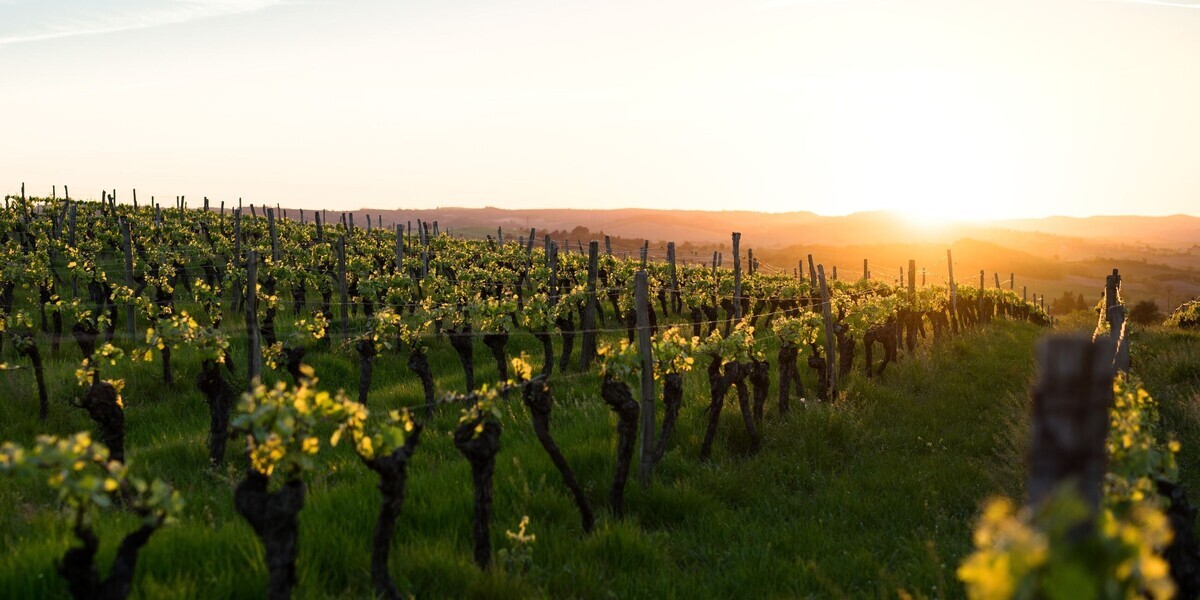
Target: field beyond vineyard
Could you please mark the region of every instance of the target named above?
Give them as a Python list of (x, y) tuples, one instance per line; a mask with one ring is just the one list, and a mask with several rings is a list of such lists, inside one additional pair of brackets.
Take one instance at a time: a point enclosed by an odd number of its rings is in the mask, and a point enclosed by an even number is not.
[[(697, 597), (892, 596), (901, 589), (925, 596), (962, 595), (953, 570), (969, 549), (971, 526), (983, 498), (998, 492), (1019, 498), (1026, 399), (1033, 368), (1032, 345), (1042, 329), (1026, 323), (997, 322), (987, 329), (958, 337), (914, 360), (904, 359), (876, 381), (850, 377), (844, 398), (832, 404), (811, 402), (782, 420), (769, 405), (762, 452), (748, 457), (745, 429), (733, 418), (724, 419), (720, 435), (731, 447), (718, 447), (709, 465), (696, 460), (707, 398), (700, 372), (688, 375), (677, 443), (660, 465), (650, 490), (629, 484), (626, 519), (616, 520), (602, 508), (613, 467), (615, 418), (599, 399), (596, 377), (572, 377), (554, 387), (556, 436), (599, 512), (596, 532), (585, 536), (559, 477), (531, 433), (524, 408), (515, 402), (504, 406), (502, 448), (497, 462), (495, 530), (514, 529), (525, 514), (535, 535), (533, 566), (524, 574), (510, 574), (500, 567), (481, 573), (470, 560), (471, 487), (469, 469), (447, 437), (458, 411), (444, 411), (429, 429), (415, 455), (392, 561), (397, 583), (417, 597)], [(127, 377), (129, 461), (148, 475), (172, 481), (189, 503), (182, 521), (157, 533), (141, 554), (135, 597), (260, 598), (267, 578), (257, 539), (232, 509), (231, 490), (241, 473), (232, 466), (218, 475), (204, 469), (207, 409), (192, 385), (198, 360), (180, 353), (176, 389), (164, 390), (156, 364), (143, 364)], [(297, 598), (370, 597), (369, 536), (379, 504), (375, 478), (344, 446), (328, 454), (309, 479), (309, 503), (302, 512)], [(46, 487), (0, 480), (0, 505), (15, 507), (0, 514), (0, 597), (66, 597), (53, 563), (73, 541), (68, 524), (57, 515)], [(34, 417), (37, 399), (28, 373), (0, 376), (0, 419), (7, 437), (28, 441), (39, 431), (66, 433), (90, 428), (83, 411), (65, 411), (60, 400), (75, 394), (75, 359), (50, 360), (47, 376), (55, 402), (49, 422), (39, 428)], [(391, 407), (416, 404), (421, 392), (396, 355), (383, 355), (378, 362), (372, 405)], [(317, 352), (312, 358), (323, 388), (354, 388), (357, 370), (353, 358)], [(449, 347), (435, 347), (430, 360), (440, 386), (461, 386), (461, 371)], [(129, 515), (107, 514), (98, 520), (101, 539), (117, 539), (135, 523)], [(494, 367), (479, 352), (480, 380), (494, 378)], [(518, 337), (513, 343), (538, 358), (532, 337)], [(105, 565), (116, 549), (106, 544), (100, 558)]]

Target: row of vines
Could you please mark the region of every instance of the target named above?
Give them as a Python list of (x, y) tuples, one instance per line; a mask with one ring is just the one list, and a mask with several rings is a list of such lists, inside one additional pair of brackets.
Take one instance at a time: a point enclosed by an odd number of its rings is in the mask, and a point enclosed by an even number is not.
[[(271, 597), (288, 597), (296, 581), (297, 517), (306, 499), (305, 477), (325, 449), (345, 443), (379, 479), (380, 509), (371, 544), (373, 583), (380, 598), (401, 597), (387, 569), (394, 528), (404, 502), (408, 465), (435, 413), (450, 405), (462, 411), (452, 440), (470, 464), (474, 487), (474, 559), (482, 569), (491, 565), (492, 476), (502, 434), (497, 406), (519, 398), (528, 410), (532, 429), (576, 502), (584, 533), (594, 526), (595, 512), (550, 429), (553, 386), (572, 377), (599, 377), (601, 398), (616, 415), (616, 468), (608, 499), (611, 515), (622, 515), (624, 491), (639, 443), (638, 474), (648, 484), (655, 464), (671, 449), (687, 371), (705, 368), (711, 401), (699, 459), (711, 457), (725, 400), (733, 394), (756, 453), (762, 449), (760, 430), (774, 377), (780, 417), (797, 401), (837, 399), (837, 378), (857, 370), (872, 378), (928, 336), (931, 343), (999, 317), (1049, 323), (1046, 312), (1011, 291), (956, 285), (915, 289), (872, 280), (826, 282), (814, 269), (808, 277), (656, 261), (621, 259), (597, 250), (573, 253), (549, 240), (464, 240), (441, 233), (427, 223), (361, 228), (346, 219), (330, 224), (317, 212), (311, 221), (282, 218), (273, 210), (196, 210), (145, 206), (21, 197), (7, 199), (0, 223), (0, 355), (8, 377), (29, 377), (38, 390), (38, 419), (56, 410), (83, 409), (95, 424), (95, 430), (6, 444), (0, 450), (0, 472), (45, 479), (68, 509), (77, 541), (57, 567), (75, 597), (124, 598), (131, 590), (138, 550), (183, 512), (185, 499), (166, 482), (138, 478), (125, 462), (125, 410), (123, 374), (136, 362), (159, 362), (165, 390), (177, 385), (173, 365), (179, 356), (200, 357), (196, 386), (209, 405), (208, 467), (225, 464), (232, 445), (245, 469), (231, 501), (263, 543)], [(98, 541), (91, 525), (100, 508), (134, 512), (143, 524), (124, 538), (105, 578), (95, 564)], [(380, 406), (371, 399), (374, 365), (383, 360), (401, 361), (421, 385), (422, 396), (400, 406)], [(359, 366), (359, 386), (351, 392), (324, 390), (305, 357), (317, 351), (355, 356)], [(79, 395), (62, 399), (48, 397), (44, 360), (74, 356)], [(455, 350), (466, 388), (447, 389), (430, 367), (430, 349), (444, 343)], [(479, 384), (475, 372), (475, 349), (482, 346), (495, 362), (497, 380)], [(513, 336), (532, 336), (542, 347), (541, 362), (509, 349)], [(235, 365), (233, 349), (245, 345), (248, 359)], [(817, 383), (805, 391), (802, 364)], [(640, 402), (630, 386), (642, 378)]]

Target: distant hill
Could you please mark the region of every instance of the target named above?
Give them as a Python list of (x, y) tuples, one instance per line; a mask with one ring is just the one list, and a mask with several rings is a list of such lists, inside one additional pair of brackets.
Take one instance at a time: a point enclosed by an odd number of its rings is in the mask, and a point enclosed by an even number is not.
[[(664, 257), (666, 242), (676, 241), (681, 261), (710, 263), (713, 251), (728, 255), (731, 231), (742, 232), (742, 248), (753, 251), (765, 269), (791, 273), (808, 254), (829, 267), (837, 266), (841, 277), (861, 277), (865, 258), (873, 277), (895, 279), (913, 258), (919, 271), (924, 268), (928, 283), (943, 282), (948, 275), (945, 262), (947, 248), (953, 251), (957, 280), (978, 283), (980, 269), (985, 272), (985, 284), (994, 285), (997, 274), (1005, 286), (1013, 273), (1017, 288), (1053, 297), (1069, 291), (1092, 297), (1107, 270), (1117, 265), (1126, 275), (1126, 299), (1154, 299), (1165, 308), (1200, 293), (1200, 218), (1181, 215), (1158, 217), (1129, 216), (1059, 217), (921, 226), (886, 212), (857, 213), (845, 216), (822, 216), (809, 212), (764, 213), (748, 211), (689, 211), (646, 209), (505, 209), (490, 207), (413, 210), (360, 209), (353, 212), (356, 225), (365, 226), (369, 214), (374, 226), (434, 221), (458, 235), (481, 238), (502, 229), (507, 240), (526, 235), (534, 227), (539, 244), (547, 233), (577, 252), (580, 244), (612, 235), (614, 252), (633, 254), (648, 239), (652, 257)], [(329, 213), (330, 221), (341, 216)]]

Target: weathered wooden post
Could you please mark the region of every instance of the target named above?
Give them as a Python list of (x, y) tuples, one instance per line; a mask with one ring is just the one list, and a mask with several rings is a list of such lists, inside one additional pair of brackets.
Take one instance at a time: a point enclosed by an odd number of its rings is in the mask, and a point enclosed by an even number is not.
[(1113, 269), (1113, 273), (1106, 277), (1105, 294), (1105, 316), (1107, 316), (1113, 307), (1119, 305), (1119, 289), (1120, 277), (1117, 269)]
[(870, 280), (870, 273), (869, 268), (868, 259), (863, 259), (863, 280)]
[(346, 260), (345, 255), (345, 235), (339, 237), (337, 249), (338, 269), (338, 278), (340, 309), (340, 333), (344, 339), (349, 333), (347, 289), (345, 267)]
[[(123, 242), (123, 246), (125, 258), (124, 264), (125, 276), (125, 284), (131, 292), (134, 288), (132, 248), (131, 239), (131, 225), (129, 219), (121, 218)], [(126, 308), (127, 326), (129, 338), (133, 343), (137, 340), (135, 320), (135, 310), (132, 296)]]
[(1107, 464), (1106, 444), (1113, 393), (1112, 385), (1115, 374), (1112, 363), (1112, 349), (1110, 343), (1094, 343), (1084, 335), (1055, 335), (1040, 342), (1037, 349), (1039, 371), (1033, 392), (1032, 439), (1029, 452), (1029, 504), (1036, 506), (1042, 503), (1062, 484), (1074, 485), (1082, 498), (1092, 510), (1097, 510), (1101, 499)]
[(1119, 304), (1109, 309), (1108, 316), (1110, 327), (1110, 337), (1115, 353), (1113, 363), (1117, 371), (1127, 372), (1130, 366), (1128, 336), (1127, 338), (1127, 324), (1124, 306)]
[(984, 293), (985, 289), (985, 271), (981, 268), (980, 273), (979, 287), (978, 290), (979, 297), (977, 301), (978, 319), (980, 325), (985, 321), (984, 311), (985, 303)]
[(248, 361), (247, 382), (247, 391), (252, 394), (261, 374), (262, 359), (260, 347), (259, 334), (257, 318), (257, 279), (258, 257), (257, 251), (251, 250), (247, 253), (247, 279), (245, 309), (245, 323), (247, 334)]
[(278, 265), (279, 260), (278, 240), (275, 219), (275, 210), (269, 207), (265, 208), (268, 219), (268, 225), (271, 238), (271, 255), (273, 264)]
[(958, 333), (957, 293), (953, 270), (953, 263), (951, 250), (947, 248), (947, 259), (949, 283), (950, 301), (950, 309), (951, 313), (950, 318), (953, 333)]
[(656, 428), (655, 419), (655, 386), (654, 382), (650, 327), (648, 312), (648, 278), (645, 270), (639, 270), (635, 276), (635, 308), (637, 323), (637, 340), (642, 369), (641, 376), (641, 443), (639, 451), (639, 482), (644, 487), (650, 485), (653, 470), (654, 440)]
[(587, 292), (581, 325), (582, 329), (580, 367), (580, 371), (587, 371), (595, 355), (596, 347), (596, 312), (598, 304), (597, 297), (598, 249), (598, 242), (594, 240), (589, 243), (589, 251)]
[(399, 223), (394, 224), (395, 238), (395, 265), (397, 274), (403, 274), (403, 238), (402, 227)]
[(682, 301), (677, 272), (676, 249), (675, 242), (668, 242), (667, 248), (672, 291), (672, 303), (674, 312), (677, 314), (682, 311)]
[(817, 275), (820, 287), (822, 300), (822, 314), (823, 318), (826, 350), (828, 389), (828, 398), (831, 402), (836, 399), (838, 368), (836, 336), (834, 330), (834, 324), (831, 307), (831, 300), (825, 276), (823, 265), (817, 265)]
[(739, 249), (741, 232), (732, 232), (732, 247), (734, 266), (734, 287), (733, 298), (734, 320), (740, 322), (742, 317), (741, 294), (741, 278), (742, 280), (740, 253)]

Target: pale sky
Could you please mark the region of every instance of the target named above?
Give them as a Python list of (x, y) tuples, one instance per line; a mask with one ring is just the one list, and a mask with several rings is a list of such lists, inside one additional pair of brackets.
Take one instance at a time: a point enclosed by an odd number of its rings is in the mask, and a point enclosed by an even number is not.
[(96, 197), (103, 188), (172, 202), (175, 195), (212, 199), (326, 208), (455, 206), (808, 210), (823, 214), (890, 209), (954, 218), (1108, 214), (1200, 214), (1200, 0), (796, 0), (631, 2), (411, 0), (0, 0), (0, 189), (15, 194), (23, 180), (36, 195), (67, 183), (74, 197)]

